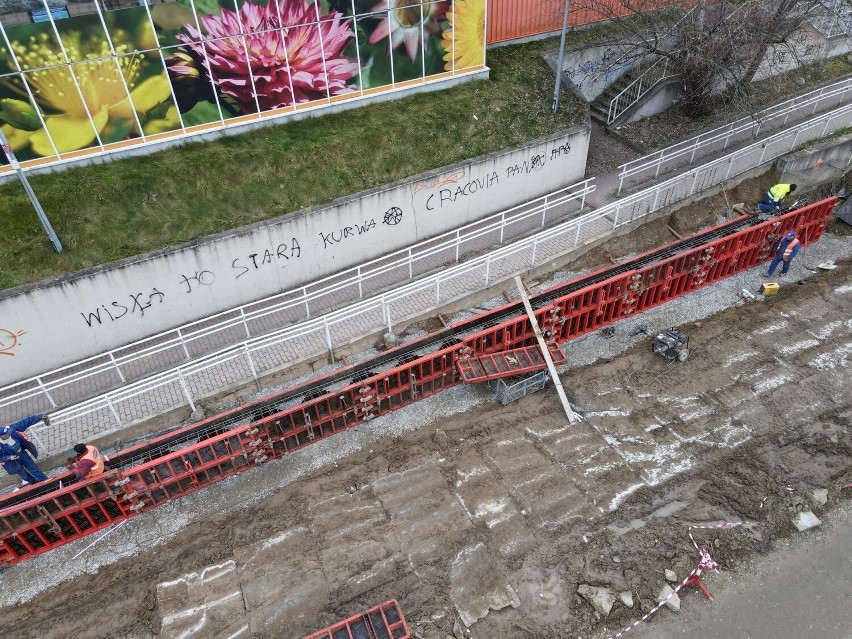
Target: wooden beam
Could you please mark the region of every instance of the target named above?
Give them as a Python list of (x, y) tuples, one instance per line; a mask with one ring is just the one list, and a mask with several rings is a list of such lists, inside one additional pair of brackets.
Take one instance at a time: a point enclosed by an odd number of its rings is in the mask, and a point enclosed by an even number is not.
[(572, 410), (559, 376), (549, 352), (548, 346), (543, 335), (539, 324), (535, 317), (527, 292), (520, 277), (516, 276), (515, 281), (539, 345), (539, 349), (547, 364), (548, 370), (555, 385), (558, 395), (570, 424), (578, 420), (578, 416)]

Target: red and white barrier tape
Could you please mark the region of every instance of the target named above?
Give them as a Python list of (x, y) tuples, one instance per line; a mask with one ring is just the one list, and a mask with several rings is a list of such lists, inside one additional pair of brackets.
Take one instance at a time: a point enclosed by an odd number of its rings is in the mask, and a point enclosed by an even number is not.
[(742, 522), (725, 522), (719, 524), (690, 526), (688, 530), (689, 539), (699, 554), (699, 563), (688, 576), (677, 585), (669, 595), (662, 600), (652, 609), (629, 626), (611, 637), (611, 639), (618, 639), (647, 620), (664, 606), (676, 594), (684, 587), (700, 577), (703, 571), (718, 572), (718, 565), (711, 556), (707, 548), (699, 547), (692, 534), (693, 529), (713, 529), (734, 528), (742, 525)]

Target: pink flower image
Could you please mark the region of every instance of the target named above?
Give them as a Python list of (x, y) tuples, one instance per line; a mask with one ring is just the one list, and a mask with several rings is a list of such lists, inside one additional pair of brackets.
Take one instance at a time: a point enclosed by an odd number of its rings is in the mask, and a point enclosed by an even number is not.
[(372, 12), (387, 11), (386, 15), (372, 33), (369, 38), (369, 43), (374, 44), (384, 38), (390, 36), (392, 50), (404, 42), (407, 55), (412, 62), (416, 59), (419, 49), (421, 34), (421, 26), (425, 32), (437, 35), (441, 34), (440, 21), (449, 7), (449, 1), (439, 1), (421, 5), (421, 0), (383, 0), (371, 9)]
[[(256, 113), (255, 94), (261, 111), (307, 102), (354, 91), (357, 87), (346, 82), (359, 72), (359, 63), (344, 56), (343, 52), (354, 36), (349, 22), (337, 11), (322, 16), (318, 27), (316, 6), (306, 0), (270, 0), (265, 7), (246, 0), (238, 12), (221, 9), (220, 14), (202, 17), (201, 22), (207, 33), (202, 35), (193, 25), (184, 25), (187, 34), (178, 34), (178, 39), (186, 44), (200, 65), (222, 94), (233, 98), (243, 113)], [(171, 70), (175, 79), (182, 67), (174, 66)], [(246, 33), (244, 38), (235, 34)]]

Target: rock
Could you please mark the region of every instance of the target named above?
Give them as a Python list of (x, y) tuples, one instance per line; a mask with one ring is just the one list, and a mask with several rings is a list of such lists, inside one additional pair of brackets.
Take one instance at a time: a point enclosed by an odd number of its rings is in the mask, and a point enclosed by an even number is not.
[(792, 521), (793, 524), (800, 533), (813, 528), (820, 526), (822, 522), (812, 511), (805, 511), (798, 514)]
[(667, 569), (665, 571), (665, 576), (666, 580), (673, 583), (678, 581), (676, 573), (673, 570)]
[(621, 559), (619, 555), (613, 555), (612, 560), (615, 563), (620, 563), (621, 561)]
[(615, 602), (616, 597), (614, 592), (607, 588), (601, 588), (583, 584), (578, 587), (578, 593), (591, 604), (596, 611), (604, 616), (608, 616)]
[(680, 607), (680, 599), (678, 594), (674, 592), (672, 588), (667, 583), (661, 590), (658, 596), (658, 602), (666, 601), (665, 606), (671, 610), (679, 613)]
[(384, 344), (386, 348), (390, 349), (400, 345), (401, 344), (401, 340), (399, 336), (391, 332), (389, 332), (384, 334), (383, 339)]
[(446, 432), (438, 428), (432, 438), (433, 443), (439, 446), (447, 446), (449, 438)]
[(828, 493), (827, 489), (815, 489), (813, 492), (813, 498), (816, 503), (820, 505), (825, 505), (827, 502)]
[(619, 598), (624, 605), (629, 608), (632, 608), (634, 604), (633, 600), (633, 596), (631, 591), (623, 591), (618, 593)]

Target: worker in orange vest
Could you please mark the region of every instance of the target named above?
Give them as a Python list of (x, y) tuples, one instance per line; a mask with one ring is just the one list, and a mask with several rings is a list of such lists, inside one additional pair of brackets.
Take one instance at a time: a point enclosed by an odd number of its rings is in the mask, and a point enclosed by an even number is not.
[(74, 446), (74, 451), (76, 455), (69, 467), (76, 475), (78, 479), (90, 478), (102, 474), (105, 469), (105, 465), (106, 457), (101, 454), (98, 449), (91, 445), (80, 443)]
[(796, 235), (795, 231), (791, 230), (783, 236), (781, 240), (776, 243), (773, 249), (777, 251), (775, 256), (765, 276), (772, 276), (778, 265), (783, 263), (782, 271), (782, 275), (787, 273), (790, 267), (792, 261), (799, 251), (801, 244)]

